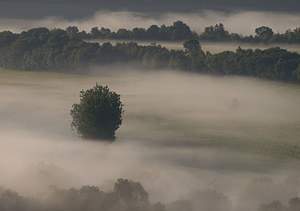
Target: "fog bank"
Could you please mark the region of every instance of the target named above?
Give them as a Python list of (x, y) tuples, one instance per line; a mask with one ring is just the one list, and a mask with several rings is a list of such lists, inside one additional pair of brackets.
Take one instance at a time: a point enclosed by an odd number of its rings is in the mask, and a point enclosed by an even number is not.
[[(85, 185), (96, 185), (105, 190), (111, 189), (113, 182), (122, 177), (141, 182), (150, 195), (151, 201), (172, 202), (176, 200), (190, 198), (204, 190), (216, 190), (224, 193), (235, 209), (252, 210), (262, 202), (278, 199), (287, 200), (299, 193), (298, 178), (300, 172), (297, 168), (300, 131), (299, 125), (299, 86), (239, 77), (214, 77), (168, 71), (156, 72), (127, 71), (123, 68), (107, 67), (104, 74), (103, 69), (95, 68), (93, 76), (82, 76), (46, 73), (0, 72), (0, 91), (2, 98), (0, 105), (0, 115), (2, 120), (0, 124), (1, 139), (0, 144), (0, 186), (12, 188), (24, 194), (34, 194), (53, 184), (61, 188), (78, 187)], [(117, 132), (117, 141), (111, 144), (84, 141), (77, 137), (76, 132), (69, 129), (70, 119), (69, 113), (72, 104), (79, 102), (79, 91), (93, 86), (97, 82), (102, 85), (108, 85), (110, 89), (120, 94), (125, 110), (123, 124)]]

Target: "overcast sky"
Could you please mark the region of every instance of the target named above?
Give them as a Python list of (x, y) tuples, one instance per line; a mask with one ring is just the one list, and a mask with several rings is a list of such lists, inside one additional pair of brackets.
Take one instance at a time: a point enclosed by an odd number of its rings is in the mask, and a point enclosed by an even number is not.
[(25, 0), (0, 0), (0, 17), (17, 18), (40, 18), (48, 16), (60, 16), (68, 19), (86, 17), (93, 14), (99, 10), (115, 10), (113, 11), (123, 10), (147, 12), (185, 12), (210, 9), (211, 10), (217, 10), (227, 12), (239, 10), (244, 10), (288, 12), (298, 12), (300, 8), (300, 1), (296, 0), (150, 0), (73, 0)]

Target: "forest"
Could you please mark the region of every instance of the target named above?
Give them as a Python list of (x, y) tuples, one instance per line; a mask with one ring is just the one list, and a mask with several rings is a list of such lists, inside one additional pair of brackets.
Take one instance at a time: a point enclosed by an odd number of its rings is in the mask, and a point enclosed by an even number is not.
[(148, 28), (140, 28), (136, 27), (131, 30), (121, 28), (114, 32), (108, 28), (100, 27), (92, 27), (90, 32), (83, 31), (79, 31), (78, 27), (74, 26), (70, 26), (66, 28), (67, 32), (86, 40), (93, 39), (106, 39), (129, 40), (171, 41), (181, 41), (189, 39), (198, 39), (201, 41), (224, 42), (260, 43), (268, 44), (271, 43), (300, 43), (300, 27), (293, 29), (288, 29), (283, 33), (274, 33), (273, 29), (267, 26), (262, 26), (255, 28), (254, 35), (249, 35), (247, 36), (233, 32), (227, 31), (222, 23), (217, 24), (205, 27), (203, 32), (198, 34), (192, 31), (188, 25), (179, 20), (174, 22), (171, 26), (161, 25), (162, 26), (152, 25)]
[[(0, 207), (1, 211), (48, 211), (52, 210), (59, 211), (87, 211), (85, 210), (94, 211), (100, 210), (113, 211), (179, 211), (216, 210), (231, 211), (231, 204), (228, 198), (223, 193), (213, 190), (196, 191), (190, 199), (179, 200), (166, 204), (160, 202), (152, 203), (149, 200), (149, 196), (148, 194), (140, 183), (125, 179), (120, 178), (115, 183), (112, 191), (102, 191), (96, 186), (83, 186), (79, 188), (62, 189), (57, 187), (49, 187), (48, 190), (38, 196), (38, 198), (25, 197), (10, 189), (0, 189)], [(287, 206), (278, 200), (268, 203), (263, 203), (258, 207), (257, 211), (297, 211), (300, 207), (300, 198), (294, 197), (289, 199)]]
[[(4, 68), (29, 71), (54, 71), (76, 73), (87, 73), (92, 66), (101, 66), (109, 64), (124, 63), (134, 63), (138, 64), (145, 69), (170, 69), (216, 75), (233, 75), (248, 76), (265, 79), (292, 82), (296, 83), (300, 81), (300, 55), (277, 47), (263, 50), (257, 49), (244, 49), (238, 48), (235, 52), (227, 51), (215, 54), (208, 52), (204, 52), (201, 48), (201, 42), (197, 39), (189, 39), (184, 42), (184, 50), (170, 50), (154, 43), (147, 46), (141, 46), (134, 42), (121, 42), (114, 45), (108, 42), (101, 44), (87, 42), (70, 29), (65, 30), (59, 29), (35, 28), (18, 34), (7, 31), (0, 32), (0, 66)], [(174, 30), (173, 36), (186, 35)]]

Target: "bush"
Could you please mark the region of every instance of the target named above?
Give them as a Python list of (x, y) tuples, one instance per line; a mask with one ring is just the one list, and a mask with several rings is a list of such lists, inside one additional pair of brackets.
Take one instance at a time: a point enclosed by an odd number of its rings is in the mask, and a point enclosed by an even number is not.
[(115, 131), (119, 128), (122, 123), (123, 105), (120, 100), (120, 95), (116, 94), (115, 92), (111, 92), (107, 86), (101, 86), (97, 84), (94, 87), (85, 91), (83, 89), (80, 93), (80, 104), (73, 104), (70, 114), (72, 117), (71, 127), (76, 128), (78, 133), (82, 138), (87, 139), (101, 139), (115, 141)]

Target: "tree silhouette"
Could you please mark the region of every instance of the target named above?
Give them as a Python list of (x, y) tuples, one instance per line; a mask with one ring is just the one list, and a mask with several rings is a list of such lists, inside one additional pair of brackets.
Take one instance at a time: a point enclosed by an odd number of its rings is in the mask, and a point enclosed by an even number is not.
[(80, 104), (73, 104), (70, 114), (72, 117), (71, 127), (76, 128), (78, 133), (82, 138), (89, 139), (101, 139), (115, 141), (115, 132), (119, 127), (122, 123), (123, 105), (120, 100), (120, 95), (116, 94), (115, 92), (111, 92), (107, 86), (101, 86), (97, 84), (94, 87), (85, 91), (83, 89), (80, 93)]

